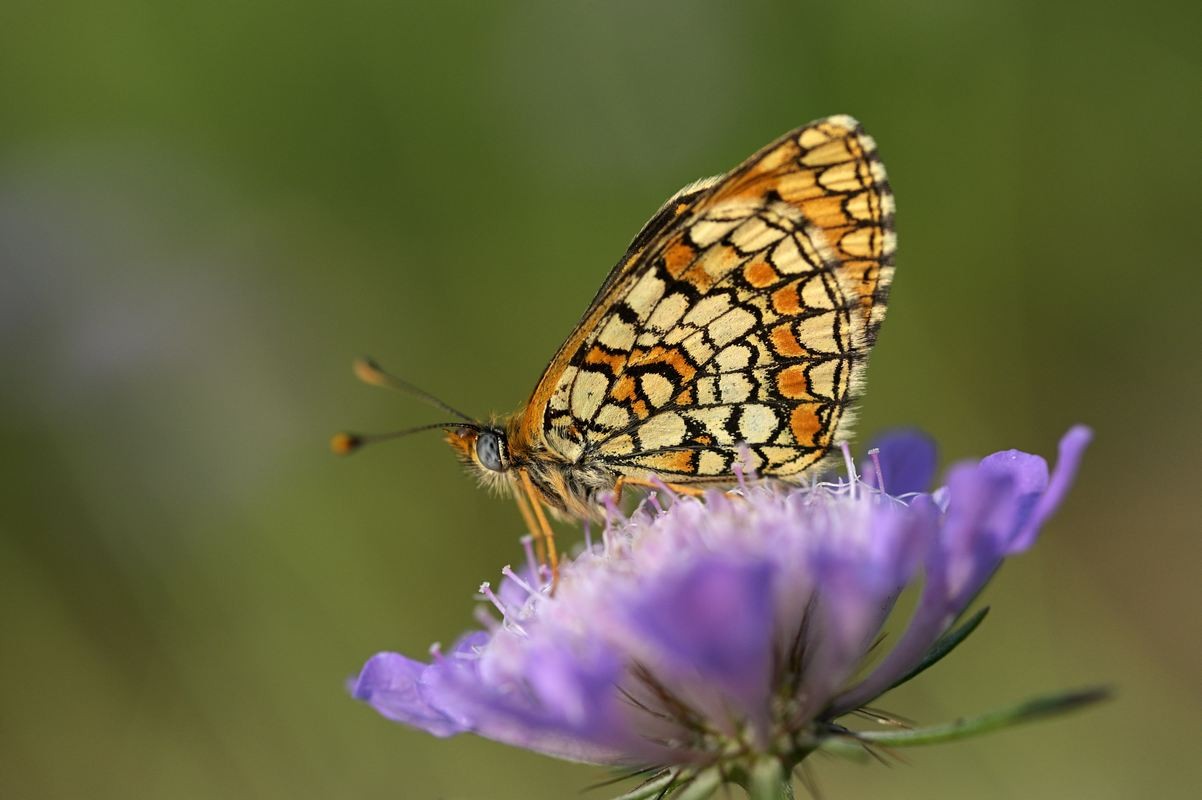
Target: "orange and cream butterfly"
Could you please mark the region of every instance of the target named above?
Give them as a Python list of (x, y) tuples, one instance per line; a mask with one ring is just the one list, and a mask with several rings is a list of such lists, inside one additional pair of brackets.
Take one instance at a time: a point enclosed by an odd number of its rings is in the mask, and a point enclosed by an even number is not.
[[(689, 184), (667, 200), (638, 234), (600, 288), (578, 325), (552, 358), (521, 411), (490, 424), (477, 422), (363, 360), (356, 369), (363, 380), (416, 392), (461, 419), (422, 428), (442, 428), (459, 458), (487, 484), (512, 494), (554, 567), (555, 556), (544, 508), (559, 517), (582, 518), (596, 514), (599, 493), (661, 480), (682, 490), (734, 482), (737, 460), (764, 477), (795, 480), (815, 470), (836, 442), (847, 437), (855, 401), (862, 390), (867, 357), (885, 313), (895, 250), (894, 201), (872, 138), (849, 116), (832, 116), (798, 128), (773, 141), (726, 174)], [(370, 438), (341, 433), (333, 441), (335, 451), (346, 453)]]

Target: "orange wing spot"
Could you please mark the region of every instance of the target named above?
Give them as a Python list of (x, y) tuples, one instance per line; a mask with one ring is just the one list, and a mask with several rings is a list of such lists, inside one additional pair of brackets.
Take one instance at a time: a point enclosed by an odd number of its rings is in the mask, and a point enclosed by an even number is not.
[(748, 283), (757, 288), (765, 288), (772, 285), (777, 282), (780, 278), (779, 274), (768, 263), (761, 261), (756, 261), (747, 265), (744, 269), (744, 276)]
[(798, 291), (799, 281), (794, 281), (789, 284), (775, 291), (771, 296), (773, 307), (777, 313), (788, 316), (796, 315), (803, 311)]
[(611, 397), (620, 402), (628, 402), (634, 398), (636, 388), (634, 380), (630, 375), (622, 375), (615, 383), (610, 393)]
[(773, 328), (771, 334), (771, 339), (773, 347), (779, 355), (786, 357), (799, 357), (805, 355), (807, 351), (798, 341), (789, 323), (782, 323)]
[(691, 381), (697, 370), (680, 349), (672, 349), (667, 352), (665, 360), (681, 377), (683, 381)]
[(677, 204), (674, 210), (674, 215), (678, 216), (686, 211), (689, 207), (688, 203), (681, 202)]
[(714, 283), (714, 277), (704, 269), (699, 268), (695, 265), (688, 269), (678, 277), (691, 285), (701, 294), (707, 293)]
[(587, 354), (585, 358), (585, 364), (603, 364), (608, 366), (612, 375), (617, 375), (622, 369), (626, 361), (626, 357), (622, 354), (611, 354), (607, 353), (600, 347), (594, 346)]
[(646, 403), (641, 399), (635, 401), (631, 404), (631, 408), (637, 417), (641, 420), (646, 419), (649, 415), (648, 409)]
[(693, 388), (690, 387), (679, 393), (675, 399), (675, 403), (679, 405), (683, 405), (687, 406), (695, 403)]
[(695, 437), (693, 441), (699, 444), (706, 445), (708, 446), (713, 444), (713, 438), (708, 435), (701, 435), (696, 437)]
[(691, 381), (697, 370), (678, 348), (667, 348), (660, 346), (656, 346), (636, 361), (632, 358), (629, 363), (632, 365), (637, 364), (646, 364), (661, 363), (669, 365), (680, 376), (682, 384)]
[(857, 282), (862, 284), (876, 281), (879, 277), (881, 267), (879, 262), (874, 260), (844, 260), (839, 267), (846, 272), (853, 282)]
[(858, 229), (850, 224), (835, 226), (829, 226), (824, 229), (824, 235), (827, 237), (827, 241), (835, 243), (836, 248), (841, 253), (847, 255), (848, 251), (842, 247), (842, 238), (851, 232), (853, 232)]
[(780, 394), (788, 399), (814, 399), (810, 391), (809, 380), (804, 367), (796, 364), (781, 371), (777, 378), (777, 387)]
[(691, 474), (696, 471), (693, 463), (694, 451), (676, 451), (652, 454), (639, 459), (639, 463), (643, 466), (653, 470), (669, 472)]
[(806, 216), (813, 223), (824, 229), (849, 225), (851, 221), (843, 210), (843, 200), (841, 195), (827, 195), (813, 199), (804, 201), (800, 204)]
[(790, 427), (798, 446), (809, 447), (816, 446), (815, 436), (823, 429), (823, 425), (817, 413), (819, 406), (812, 404), (805, 404), (794, 407), (790, 419)]
[(690, 283), (701, 293), (707, 293), (715, 282), (723, 278), (736, 268), (741, 260), (741, 256), (733, 247), (723, 244), (713, 245), (695, 259), (679, 278)]
[(666, 269), (674, 277), (679, 277), (693, 261), (696, 254), (693, 248), (683, 242), (677, 242), (667, 249), (663, 257)]

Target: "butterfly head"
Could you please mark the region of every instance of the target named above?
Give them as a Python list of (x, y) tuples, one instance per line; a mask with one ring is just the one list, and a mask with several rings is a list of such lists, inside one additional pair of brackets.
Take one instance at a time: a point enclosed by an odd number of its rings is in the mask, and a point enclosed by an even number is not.
[(445, 438), (462, 462), (478, 471), (483, 479), (507, 472), (510, 467), (510, 455), (505, 433), (497, 428), (469, 425), (459, 425), (447, 428)]

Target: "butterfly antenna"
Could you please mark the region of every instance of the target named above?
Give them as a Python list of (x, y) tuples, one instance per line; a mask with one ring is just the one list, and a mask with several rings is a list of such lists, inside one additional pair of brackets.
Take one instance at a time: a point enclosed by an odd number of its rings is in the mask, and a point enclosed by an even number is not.
[(330, 448), (336, 455), (348, 455), (356, 451), (365, 445), (398, 438), (427, 430), (438, 429), (459, 428), (464, 426), (459, 422), (447, 422), (423, 425), (401, 430), (377, 434), (362, 434), (347, 432), (340, 432), (331, 437)]
[(426, 391), (384, 370), (373, 359), (362, 357), (354, 361), (353, 368), (355, 375), (362, 381), (370, 385), (387, 388), (406, 393), (474, 425), (480, 425), (478, 421), (458, 410)]

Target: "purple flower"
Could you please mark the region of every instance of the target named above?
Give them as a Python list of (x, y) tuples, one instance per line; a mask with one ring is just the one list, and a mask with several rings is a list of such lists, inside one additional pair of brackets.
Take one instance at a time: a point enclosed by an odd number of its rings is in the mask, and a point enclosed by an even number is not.
[[(1091, 433), (1080, 426), (1064, 436), (1053, 473), (1040, 457), (1012, 450), (951, 467), (944, 487), (926, 495), (936, 464), (933, 446), (919, 434), (889, 436), (861, 467), (865, 477), (798, 488), (749, 481), (733, 493), (709, 492), (703, 501), (659, 494), (626, 518), (612, 508), (602, 539), (562, 566), (555, 592), (531, 564), (521, 575), (507, 568), (498, 592), (482, 586), (483, 597), (502, 616), (482, 615), (486, 629), (470, 633), (445, 653), (435, 647), (430, 664), (387, 652), (369, 659), (352, 692), (385, 716), (441, 736), (467, 732), (571, 760), (638, 767), (667, 766), (688, 772), (719, 763), (737, 766), (767, 755), (790, 766), (830, 739), (855, 735), (838, 722), (930, 663), (959, 618), (1007, 556), (1028, 549), (1069, 488)], [(897, 642), (872, 669), (857, 677), (900, 593), (922, 576), (917, 607)]]

